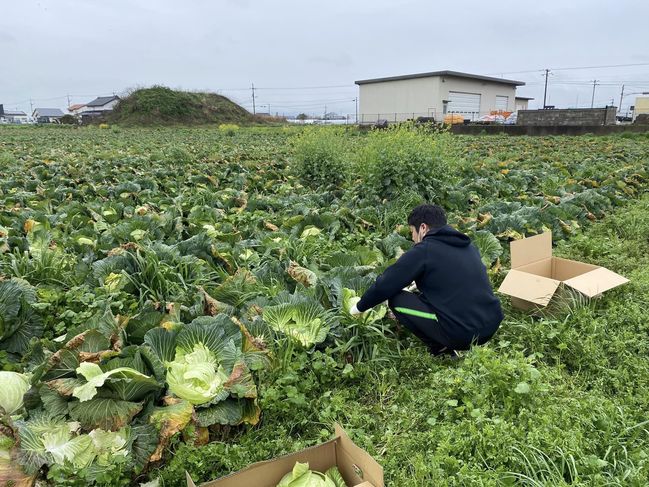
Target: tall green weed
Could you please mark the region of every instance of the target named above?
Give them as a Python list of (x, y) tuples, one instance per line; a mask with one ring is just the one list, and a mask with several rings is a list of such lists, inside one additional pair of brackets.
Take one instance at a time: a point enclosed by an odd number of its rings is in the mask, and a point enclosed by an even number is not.
[(309, 128), (294, 139), (294, 155), (291, 167), (303, 184), (313, 188), (339, 186), (345, 176), (345, 148), (343, 132), (336, 128)]
[(445, 133), (432, 134), (411, 124), (401, 124), (381, 131), (377, 130), (369, 133), (366, 144), (358, 151), (356, 159), (356, 176), (361, 179), (360, 187), (363, 192), (382, 198), (394, 198), (406, 192), (414, 191), (422, 195), (425, 199), (432, 201), (441, 196), (452, 179), (453, 158), (453, 142), (450, 135)]

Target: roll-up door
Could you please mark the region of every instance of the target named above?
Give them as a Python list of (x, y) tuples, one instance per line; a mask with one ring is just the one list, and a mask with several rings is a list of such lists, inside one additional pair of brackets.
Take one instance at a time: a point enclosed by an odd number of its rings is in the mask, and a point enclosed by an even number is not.
[(464, 116), (465, 119), (476, 120), (480, 117), (480, 109), (481, 95), (472, 93), (456, 92), (449, 92), (448, 113), (458, 113)]
[(507, 111), (508, 109), (508, 101), (509, 97), (507, 96), (501, 96), (497, 95), (496, 98), (496, 104), (495, 109), (498, 110), (503, 111)]

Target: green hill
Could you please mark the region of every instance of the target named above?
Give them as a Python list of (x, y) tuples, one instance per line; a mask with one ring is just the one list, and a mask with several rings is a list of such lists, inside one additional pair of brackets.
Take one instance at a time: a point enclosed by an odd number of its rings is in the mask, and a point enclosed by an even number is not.
[(109, 121), (115, 123), (126, 125), (156, 125), (226, 123), (249, 124), (258, 121), (252, 114), (242, 107), (223, 96), (212, 93), (205, 93), (176, 91), (163, 86), (152, 86), (154, 87), (139, 89), (134, 91), (120, 101), (111, 115)]

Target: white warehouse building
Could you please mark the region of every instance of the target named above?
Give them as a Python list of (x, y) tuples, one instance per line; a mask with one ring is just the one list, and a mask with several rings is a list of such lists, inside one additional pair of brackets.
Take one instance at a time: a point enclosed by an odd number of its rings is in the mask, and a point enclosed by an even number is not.
[(359, 109), (358, 122), (363, 123), (374, 123), (381, 119), (390, 122), (402, 121), (422, 117), (432, 117), (437, 121), (442, 121), (446, 114), (457, 113), (469, 120), (476, 120), (485, 115), (489, 115), (495, 112), (516, 112), (516, 88), (525, 82), (446, 70), (432, 72), (382, 78), (359, 80), (355, 82), (359, 87)]

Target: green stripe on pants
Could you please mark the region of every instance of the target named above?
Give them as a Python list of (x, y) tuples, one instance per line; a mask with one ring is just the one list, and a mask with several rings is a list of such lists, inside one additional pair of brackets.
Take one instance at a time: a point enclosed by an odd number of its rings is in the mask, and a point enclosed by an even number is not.
[(395, 311), (403, 314), (415, 316), (423, 318), (426, 318), (437, 321), (438, 320), (436, 314), (432, 313), (425, 312), (413, 309), (406, 308), (400, 307), (394, 307)]

